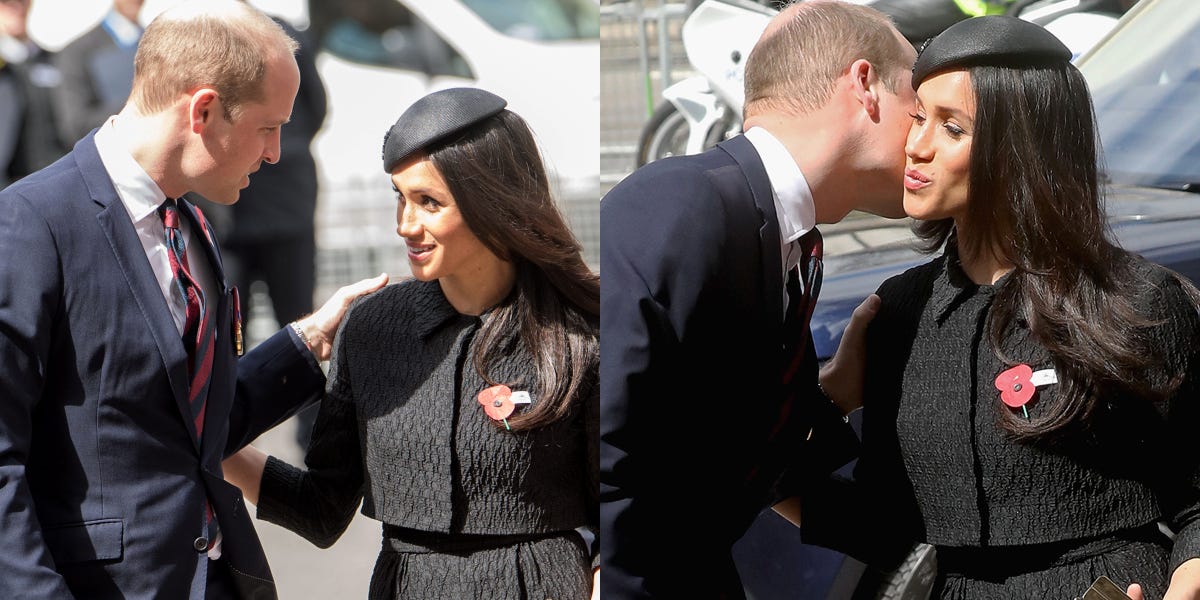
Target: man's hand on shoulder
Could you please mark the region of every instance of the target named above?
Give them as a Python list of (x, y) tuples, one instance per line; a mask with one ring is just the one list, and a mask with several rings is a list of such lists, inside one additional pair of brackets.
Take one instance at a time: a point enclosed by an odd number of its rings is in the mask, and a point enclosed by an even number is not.
[(315, 312), (294, 322), (293, 325), (298, 335), (306, 344), (320, 363), (330, 359), (334, 337), (340, 323), (351, 303), (359, 297), (382, 288), (388, 282), (388, 275), (385, 273), (375, 277), (358, 281), (338, 289), (329, 300)]

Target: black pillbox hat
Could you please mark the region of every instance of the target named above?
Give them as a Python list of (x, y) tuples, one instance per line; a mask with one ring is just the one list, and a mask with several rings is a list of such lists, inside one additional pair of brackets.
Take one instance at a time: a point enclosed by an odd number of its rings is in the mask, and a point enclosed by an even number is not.
[(938, 71), (981, 65), (1017, 67), (1070, 62), (1072, 52), (1054, 35), (1039, 25), (1016, 17), (1000, 16), (984, 16), (965, 19), (951, 26), (925, 44), (913, 68), (912, 85), (915, 90), (925, 78)]
[(403, 113), (385, 135), (382, 152), (384, 171), (390, 173), (401, 162), (413, 153), (499, 113), (506, 107), (507, 103), (503, 98), (479, 88), (450, 88), (429, 94), (416, 101)]

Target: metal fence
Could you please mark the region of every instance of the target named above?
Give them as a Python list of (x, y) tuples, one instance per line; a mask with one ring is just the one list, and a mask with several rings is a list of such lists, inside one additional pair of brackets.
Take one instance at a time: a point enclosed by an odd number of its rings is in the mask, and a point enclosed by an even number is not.
[(601, 0), (601, 116), (601, 186), (605, 191), (635, 168), (638, 143), (642, 128), (656, 106), (663, 102), (661, 95), (663, 89), (681, 78), (691, 74), (680, 36), (680, 29), (689, 7), (685, 0)]

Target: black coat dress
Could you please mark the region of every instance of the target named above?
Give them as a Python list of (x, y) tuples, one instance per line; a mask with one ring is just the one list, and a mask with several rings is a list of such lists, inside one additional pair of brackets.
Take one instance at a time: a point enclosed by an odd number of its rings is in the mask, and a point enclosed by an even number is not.
[[(586, 598), (597, 553), (589, 549), (578, 529), (598, 530), (598, 478), (597, 443), (598, 392), (595, 364), (570, 415), (548, 426), (517, 433), (498, 427), (485, 413), (476, 396), (489, 386), (473, 367), (472, 357), (482, 319), (457, 313), (441, 293), (438, 283), (411, 281), (388, 287), (355, 303), (345, 317), (332, 358), (328, 390), (316, 422), (304, 470), (271, 458), (262, 479), (258, 517), (291, 529), (323, 548), (333, 543), (347, 527), (361, 499), (363, 514), (384, 523), (384, 545), (372, 579), (370, 598), (512, 598)], [(489, 375), (538, 400), (540, 391), (530, 356), (514, 331), (501, 344)]]
[[(1058, 436), (1054, 444), (1018, 442), (997, 424), (1003, 410), (1024, 413), (1003, 403), (996, 377), (1019, 363), (1035, 370), (1061, 370), (1020, 321), (1003, 342), (1004, 361), (992, 349), (987, 328), (997, 294), (1013, 280), (1007, 275), (992, 286), (973, 284), (963, 272), (952, 243), (946, 255), (885, 282), (878, 291), (884, 302), (868, 333), (867, 391), (864, 398), (863, 455), (855, 472), (857, 486), (833, 485), (822, 494), (812, 493), (805, 507), (805, 540), (822, 543), (885, 566), (916, 540), (937, 546), (939, 577), (936, 598), (1075, 598), (1102, 574), (1123, 587), (1134, 580), (1144, 585), (1148, 598), (1162, 597), (1171, 571), (1185, 560), (1200, 556), (1200, 458), (1193, 445), (1199, 420), (1200, 318), (1178, 282), (1165, 269), (1143, 262), (1138, 272), (1151, 283), (1137, 308), (1157, 324), (1147, 331), (1156, 353), (1149, 377), (1161, 382), (1173, 372), (1185, 375), (1174, 395), (1158, 405), (1107, 389), (1089, 428)], [(1062, 382), (1041, 384), (1024, 409), (1036, 420), (1061, 388)], [(1160, 520), (1176, 533), (1173, 543), (1155, 525)]]

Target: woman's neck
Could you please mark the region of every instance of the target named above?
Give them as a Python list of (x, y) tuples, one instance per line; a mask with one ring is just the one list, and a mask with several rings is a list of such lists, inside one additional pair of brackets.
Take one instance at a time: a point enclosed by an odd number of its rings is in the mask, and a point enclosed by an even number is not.
[(1011, 263), (998, 257), (1003, 254), (994, 248), (981, 248), (973, 253), (970, 241), (970, 236), (960, 223), (956, 222), (958, 254), (963, 271), (971, 281), (978, 285), (992, 285), (1014, 267)]
[(505, 261), (495, 261), (486, 268), (467, 275), (458, 275), (450, 277), (443, 277), (438, 280), (443, 293), (449, 302), (460, 314), (478, 316), (500, 303), (510, 292), (516, 280), (516, 271), (514, 263)]

